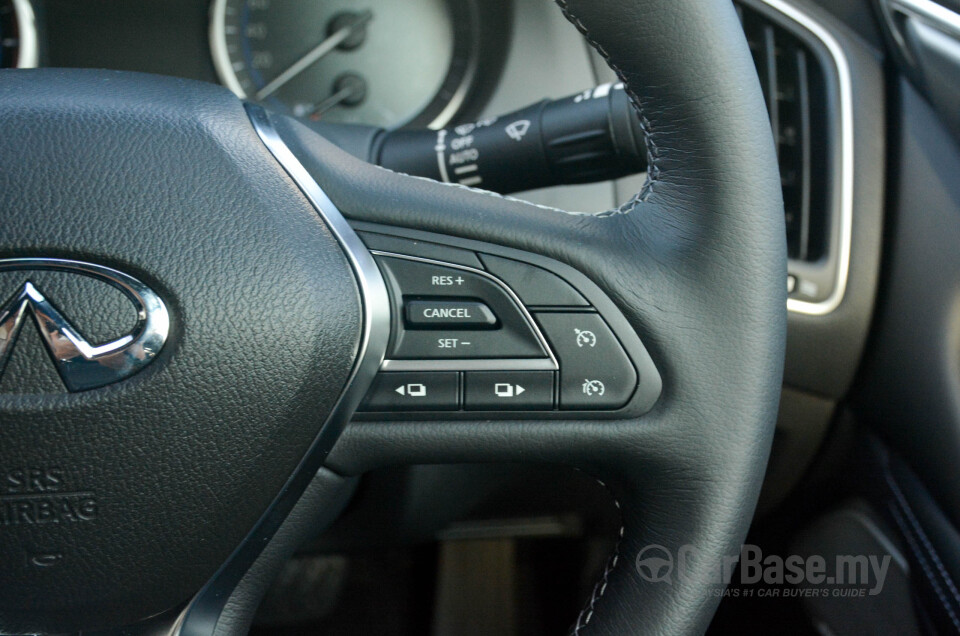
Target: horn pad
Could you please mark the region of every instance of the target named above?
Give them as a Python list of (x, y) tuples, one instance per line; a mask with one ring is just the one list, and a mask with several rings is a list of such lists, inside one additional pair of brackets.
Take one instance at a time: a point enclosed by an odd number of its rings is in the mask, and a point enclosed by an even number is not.
[[(328, 227), (264, 147), (239, 101), (223, 88), (189, 81), (113, 72), (40, 70), (4, 72), (0, 99), (0, 259), (61, 259), (114, 270), (142, 284), (165, 307), (168, 323), (164, 337), (133, 347), (144, 326), (144, 305), (110, 280), (55, 268), (20, 265), (0, 271), (0, 343), (6, 342), (0, 397), (0, 632), (65, 632), (128, 624), (188, 601), (216, 571), (266, 511), (318, 435), (350, 377), (362, 334), (361, 299), (351, 265)], [(75, 369), (89, 362), (103, 372), (95, 382)], [(29, 284), (48, 304), (23, 295)], [(46, 313), (63, 319), (44, 325)]]

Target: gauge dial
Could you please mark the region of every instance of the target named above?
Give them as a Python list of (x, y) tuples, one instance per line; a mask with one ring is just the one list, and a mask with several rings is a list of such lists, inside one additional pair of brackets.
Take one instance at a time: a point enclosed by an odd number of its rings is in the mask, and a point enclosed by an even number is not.
[(211, 44), (214, 61), (222, 82), (240, 97), (266, 103), (301, 117), (326, 121), (395, 127), (407, 124), (442, 126), (456, 113), (471, 82), (475, 63), (475, 34), (470, 26), (471, 0), (216, 0), (212, 5)]
[(0, 0), (0, 68), (31, 68), (37, 66), (38, 60), (38, 41), (33, 8), (28, 0)]

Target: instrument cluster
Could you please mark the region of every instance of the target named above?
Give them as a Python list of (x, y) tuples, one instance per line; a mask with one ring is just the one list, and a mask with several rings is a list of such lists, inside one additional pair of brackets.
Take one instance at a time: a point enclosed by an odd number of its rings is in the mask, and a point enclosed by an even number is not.
[(455, 119), (475, 115), (506, 53), (509, 24), (503, 17), (506, 0), (143, 0), (134, 3), (119, 0), (0, 0), (0, 67), (45, 66), (99, 68), (159, 73), (220, 83), (243, 99), (259, 102), (272, 109), (315, 120), (396, 128), (401, 126), (441, 128)]

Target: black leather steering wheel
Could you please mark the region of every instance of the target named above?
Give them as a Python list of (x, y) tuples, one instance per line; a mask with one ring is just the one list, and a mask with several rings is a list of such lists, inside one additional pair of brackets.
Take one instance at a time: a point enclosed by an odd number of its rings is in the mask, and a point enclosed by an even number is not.
[[(0, 632), (57, 632), (115, 627), (172, 611), (183, 633), (241, 633), (304, 510), (333, 505), (323, 480), (404, 463), (529, 461), (571, 464), (601, 479), (615, 496), (624, 518), (619, 546), (573, 630), (574, 634), (689, 633), (704, 631), (719, 601), (716, 569), (725, 556), (738, 554), (756, 502), (772, 437), (784, 358), (786, 255), (777, 163), (758, 82), (734, 9), (728, 0), (558, 0), (561, 9), (617, 72), (642, 116), (649, 156), (649, 180), (627, 206), (601, 214), (571, 214), (473, 190), (400, 175), (355, 160), (295, 121), (245, 106), (224, 89), (195, 82), (124, 73), (46, 70), (0, 74), (0, 276), (43, 282), (54, 305), (95, 322), (113, 310), (107, 295), (120, 288), (111, 274), (74, 276), (64, 262), (93, 264), (131, 276), (162, 299), (170, 319), (162, 346), (132, 351), (134, 369), (102, 366), (103, 384), (75, 393), (45, 389), (47, 359), (19, 346), (8, 356), (0, 388), (0, 461), (8, 479), (0, 496)], [(388, 336), (384, 281), (344, 217), (498, 244), (546, 256), (576, 268), (606, 293), (639, 335), (662, 376), (662, 394), (646, 415), (617, 419), (349, 422), (383, 356)], [(641, 580), (634, 561), (648, 545), (696, 551), (683, 576), (658, 585)], [(36, 298), (8, 306), (44, 322)], [(49, 342), (65, 344), (64, 326), (47, 323)], [(60, 371), (87, 363), (65, 353)], [(129, 320), (142, 333), (143, 315)]]

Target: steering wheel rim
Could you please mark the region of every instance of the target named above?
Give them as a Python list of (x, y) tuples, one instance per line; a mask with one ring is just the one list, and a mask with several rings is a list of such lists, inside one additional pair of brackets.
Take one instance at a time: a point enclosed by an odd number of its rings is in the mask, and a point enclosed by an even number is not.
[[(213, 134), (242, 170), (223, 169), (236, 185), (238, 172), (250, 180), (267, 177), (270, 194), (288, 206), (276, 236), (295, 227), (310, 235), (316, 249), (332, 250), (331, 230), (346, 258), (327, 260), (344, 297), (356, 298), (362, 309), (348, 322), (353, 359), (348, 366), (342, 346), (333, 363), (349, 392), (309, 397), (324, 404), (322, 421), (299, 447), (310, 451), (252, 527), (276, 530), (297, 499), (322, 461), (339, 475), (357, 475), (376, 467), (408, 463), (534, 461), (567, 463), (595, 475), (612, 491), (623, 516), (620, 544), (572, 632), (604, 634), (704, 631), (720, 598), (716, 570), (723, 558), (738, 555), (758, 495), (771, 442), (782, 375), (786, 317), (784, 225), (776, 160), (755, 72), (732, 5), (727, 0), (677, 0), (622, 3), (611, 0), (558, 0), (561, 10), (618, 73), (640, 114), (648, 150), (649, 179), (627, 205), (598, 215), (572, 214), (478, 191), (395, 174), (351, 158), (294, 120), (273, 115), (257, 128), (277, 133), (272, 158), (246, 123), (237, 102), (223, 92), (185, 82), (62, 72), (31, 75), (41, 88), (16, 96), (17, 83), (0, 95), (0, 115), (40, 122), (45, 108), (74, 108), (135, 120), (136, 106), (117, 108), (95, 93), (107, 78), (140, 99), (152, 96), (166, 108), (142, 124), (170, 135)], [(357, 291), (348, 293), (347, 261), (365, 251), (335, 219), (341, 214), (350, 219), (418, 229), (520, 249), (550, 257), (583, 272), (613, 300), (649, 349), (663, 378), (663, 393), (652, 411), (638, 418), (615, 420), (345, 423), (373, 376), (355, 373), (359, 365), (369, 365), (360, 341), (381, 343), (368, 348), (381, 357), (387, 335), (369, 313), (379, 291), (364, 286), (355, 257), (351, 263)], [(240, 587), (218, 590), (220, 610), (196, 632), (199, 603), (189, 607), (178, 626), (187, 633), (242, 633), (258, 598)], [(58, 402), (67, 411), (136, 399), (141, 388), (172, 372), (191, 345), (184, 339), (161, 357), (160, 369), (88, 399)], [(646, 546), (663, 546), (671, 555), (688, 548), (695, 554), (683, 575), (667, 585), (643, 582), (633, 564)], [(174, 271), (154, 275), (117, 233), (103, 231), (86, 251), (127, 262), (163, 290), (186, 278)], [(44, 247), (38, 228), (11, 231), (0, 248), (36, 252)], [(59, 626), (1, 607), (0, 626)], [(239, 562), (235, 557), (250, 544), (251, 533), (219, 572), (256, 567), (263, 545)], [(200, 125), (172, 129), (167, 118), (183, 109), (205, 113)], [(191, 306), (185, 290), (173, 288), (174, 318)], [(9, 423), (23, 416), (24, 403), (0, 400)], [(81, 106), (63, 104), (57, 93), (76, 82)], [(303, 193), (325, 219), (306, 220)], [(191, 97), (178, 104), (162, 95), (175, 87)], [(296, 247), (301, 279), (314, 271)], [(273, 270), (257, 279), (256, 292), (275, 281)], [(181, 336), (198, 321), (175, 324)], [(5, 217), (17, 219), (13, 206), (2, 205)], [(124, 257), (109, 251), (122, 243)], [(183, 187), (172, 178), (165, 188)], [(310, 296), (320, 303), (322, 288)], [(303, 387), (319, 376), (303, 377)]]

